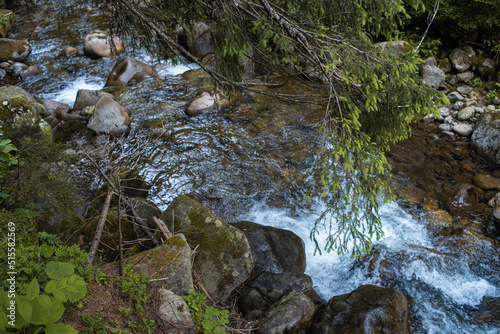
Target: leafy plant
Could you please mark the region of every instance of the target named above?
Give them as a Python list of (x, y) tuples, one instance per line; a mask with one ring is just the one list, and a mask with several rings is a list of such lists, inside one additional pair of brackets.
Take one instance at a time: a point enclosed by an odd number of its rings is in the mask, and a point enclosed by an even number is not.
[(499, 91), (500, 87), (500, 83), (496, 83), (496, 88), (488, 92), (489, 93), (485, 96), (487, 100), (492, 100), (496, 96)]
[[(132, 301), (138, 316), (135, 322), (132, 320), (126, 324), (133, 328), (138, 327), (141, 333), (153, 333), (154, 326), (155, 322), (147, 318), (145, 305), (147, 305), (150, 296), (147, 290), (149, 282), (149, 275), (138, 272), (133, 265), (129, 264), (125, 265), (126, 276), (122, 278), (118, 278), (117, 282), (122, 292), (128, 295)], [(123, 312), (127, 312), (127, 309), (122, 309)]]
[(229, 310), (221, 310), (211, 306), (206, 306), (206, 296), (193, 290), (189, 291), (187, 296), (182, 297), (188, 306), (198, 331), (204, 334), (225, 334), (225, 327), (223, 326), (229, 323)]
[[(2, 177), (5, 172), (9, 170), (12, 166), (17, 165), (18, 161), (16, 156), (12, 153), (18, 150), (12, 143), (10, 139), (0, 139), (0, 177)], [(3, 137), (3, 133), (4, 132), (0, 131), (0, 138)]]
[(89, 317), (85, 315), (82, 315), (82, 324), (84, 327), (85, 331), (82, 332), (82, 334), (106, 334), (108, 325), (107, 323), (103, 321), (103, 317), (101, 316), (97, 316), (93, 318)]
[[(64, 324), (55, 324), (63, 315), (65, 308), (64, 303), (73, 303), (83, 298), (87, 292), (87, 285), (81, 276), (74, 273), (74, 266), (69, 263), (52, 261), (48, 263), (44, 270), (50, 280), (45, 286), (43, 294), (37, 278), (33, 278), (26, 288), (25, 294), (19, 294), (15, 295), (16, 313), (15, 327), (17, 330), (28, 327), (32, 327), (34, 332), (38, 332), (44, 329), (46, 333), (50, 334), (55, 333), (78, 333), (75, 329), (68, 325)], [(7, 310), (9, 306), (11, 298), (6, 291), (2, 291), (0, 310), (0, 331), (4, 332), (11, 326), (7, 321)]]
[(471, 81), (466, 82), (467, 84), (472, 86), (475, 87), (480, 86), (482, 84), (482, 80), (478, 77), (476, 77)]
[(62, 242), (58, 236), (54, 234), (50, 234), (44, 231), (38, 233), (39, 242), (42, 244), (48, 245), (51, 246), (61, 245), (63, 243)]

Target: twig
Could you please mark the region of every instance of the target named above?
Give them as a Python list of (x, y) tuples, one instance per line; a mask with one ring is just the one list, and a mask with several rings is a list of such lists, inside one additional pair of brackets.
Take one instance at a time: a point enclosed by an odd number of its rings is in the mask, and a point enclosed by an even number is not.
[(164, 235), (166, 239), (173, 237), (173, 233), (170, 232), (168, 228), (162, 220), (156, 217), (153, 217), (153, 220), (160, 229)]
[(91, 265), (96, 255), (102, 234), (103, 229), (106, 219), (110, 204), (112, 196), (114, 193), (113, 189), (109, 189), (103, 207), (100, 218), (98, 222), (96, 230), (90, 249), (88, 258), (85, 264), (85, 267)]
[(425, 32), (424, 33), (420, 42), (416, 48), (415, 51), (419, 51), (418, 50), (426, 37), (427, 34), (433, 21), (434, 21), (435, 17), (437, 14), (439, 8), (440, 2), (440, 0), (436, 0), (434, 7), (434, 12), (431, 17), (431, 15), (429, 15), (428, 22), (428, 24)]

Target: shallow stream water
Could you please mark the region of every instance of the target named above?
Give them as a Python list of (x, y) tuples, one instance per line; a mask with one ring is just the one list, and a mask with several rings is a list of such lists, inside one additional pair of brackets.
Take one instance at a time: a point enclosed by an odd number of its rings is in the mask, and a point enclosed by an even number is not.
[[(140, 171), (153, 185), (153, 199), (163, 210), (177, 194), (195, 192), (205, 197), (215, 211), (228, 221), (246, 220), (291, 230), (304, 239), (307, 255), (307, 273), (312, 277), (318, 293), (326, 300), (335, 295), (347, 293), (364, 284), (396, 287), (409, 297), (413, 315), (414, 333), (499, 333), (500, 325), (492, 314), (496, 311), (484, 306), (487, 301), (500, 296), (500, 281), (498, 272), (486, 265), (472, 266), (466, 255), (457, 254), (450, 243), (436, 243), (425, 220), (418, 215), (409, 213), (396, 203), (382, 205), (381, 212), (386, 236), (374, 246), (374, 255), (360, 262), (335, 254), (314, 255), (314, 247), (309, 238), (310, 229), (323, 208), (321, 202), (314, 199), (306, 200), (305, 196), (314, 186), (313, 169), (319, 142), (316, 125), (323, 117), (320, 109), (285, 104), (254, 94), (244, 94), (242, 101), (231, 109), (196, 118), (188, 118), (184, 113), (184, 105), (211, 84), (200, 71), (190, 71), (186, 64), (174, 66), (164, 63), (161, 68), (161, 82), (149, 81), (115, 92), (116, 100), (132, 112), (133, 128), (128, 144), (132, 146), (153, 136), (158, 138), (152, 146), (146, 148)], [(72, 105), (78, 89), (101, 89), (117, 59), (92, 60), (84, 56), (65, 58), (58, 55), (64, 46), (82, 47), (85, 35), (96, 28), (106, 29), (106, 23), (90, 1), (71, 1), (72, 9), (61, 17), (56, 15), (60, 10), (58, 1), (49, 1), (34, 13), (19, 13), (16, 37), (28, 39), (34, 50), (28, 60), (40, 68), (42, 75), (19, 84), (37, 97), (52, 99)], [(152, 60), (142, 50), (125, 54), (152, 64)], [(288, 92), (308, 90), (305, 86), (295, 84), (285, 88)]]

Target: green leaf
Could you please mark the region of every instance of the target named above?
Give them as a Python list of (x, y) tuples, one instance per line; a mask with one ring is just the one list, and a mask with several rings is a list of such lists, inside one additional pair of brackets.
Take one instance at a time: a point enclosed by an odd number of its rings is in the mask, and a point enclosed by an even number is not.
[(27, 323), (29, 323), (31, 320), (33, 313), (33, 307), (31, 301), (26, 300), (26, 301), (23, 302), (18, 304), (17, 306), (17, 310)]
[(64, 312), (65, 308), (60, 300), (55, 298), (51, 298), (51, 304), (52, 304), (50, 308), (45, 308), (36, 300), (33, 301), (33, 314), (31, 319), (31, 323), (37, 325), (44, 325), (56, 322), (61, 318)]
[(51, 298), (46, 294), (41, 294), (43, 295), (39, 295), (36, 300), (41, 306), (47, 309), (50, 309), (52, 306)]
[(52, 293), (57, 289), (58, 285), (58, 281), (54, 280), (52, 280), (48, 282), (45, 288), (45, 292), (48, 293)]
[(54, 297), (61, 302), (66, 302), (68, 299), (65, 292), (61, 289), (62, 290), (57, 290), (53, 292)]
[(54, 262), (49, 262), (46, 266), (45, 271), (49, 277), (49, 278), (59, 280), (61, 280), (66, 277), (71, 276), (74, 272), (74, 265), (64, 262), (58, 262), (52, 261)]
[(45, 258), (48, 258), (52, 256), (54, 252), (53, 248), (51, 246), (44, 244), (40, 246), (40, 255)]
[(27, 288), (26, 290), (26, 294), (28, 299), (31, 300), (35, 299), (40, 293), (40, 290), (38, 282), (36, 278), (34, 278), (30, 283)]
[(45, 328), (45, 333), (48, 334), (76, 334), (79, 332), (76, 330), (71, 326), (66, 324), (59, 323), (57, 324), (48, 324)]

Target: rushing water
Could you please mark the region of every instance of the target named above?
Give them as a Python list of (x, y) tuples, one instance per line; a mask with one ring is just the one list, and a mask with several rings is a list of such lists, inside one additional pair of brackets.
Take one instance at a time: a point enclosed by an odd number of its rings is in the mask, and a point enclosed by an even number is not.
[[(134, 135), (129, 140), (131, 146), (154, 135), (156, 142), (146, 149), (141, 172), (152, 183), (156, 201), (163, 209), (178, 194), (194, 191), (202, 194), (212, 202), (212, 207), (228, 221), (248, 220), (294, 231), (305, 241), (307, 256), (307, 273), (312, 277), (318, 293), (326, 300), (335, 295), (347, 293), (364, 284), (373, 284), (396, 287), (411, 298), (414, 333), (498, 333), (500, 326), (495, 320), (481, 323), (483, 302), (500, 296), (498, 272), (483, 263), (472, 265), (465, 254), (458, 254), (450, 244), (436, 243), (424, 219), (405, 211), (396, 203), (383, 205), (380, 212), (383, 220), (385, 237), (376, 243), (372, 255), (360, 262), (335, 254), (314, 255), (314, 247), (309, 238), (310, 229), (323, 208), (321, 201), (305, 200), (305, 194), (314, 184), (313, 169), (319, 138), (315, 125), (321, 118), (321, 111), (310, 107), (299, 107), (277, 102), (255, 94), (248, 94), (232, 109), (193, 119), (186, 117), (183, 110), (186, 103), (211, 85), (204, 75), (191, 71), (180, 77), (181, 73), (190, 69), (187, 65), (174, 66), (165, 62), (159, 69), (162, 82), (147, 81), (116, 93), (116, 100), (132, 112)], [(64, 18), (55, 20), (47, 19), (57, 11), (57, 2), (50, 2), (35, 13), (21, 15), (25, 27), (17, 34), (28, 39), (34, 48), (30, 60), (42, 70), (42, 75), (21, 84), (36, 96), (51, 99), (72, 105), (78, 89), (101, 89), (116, 59), (91, 60), (83, 56), (64, 58), (58, 55), (63, 46), (82, 47), (84, 35), (97, 27), (105, 28), (98, 11), (93, 9), (90, 1), (75, 1), (73, 11)], [(127, 53), (148, 63), (155, 62), (142, 51)], [(283, 88), (290, 92), (307, 91), (307, 87), (296, 84)], [(326, 236), (318, 236), (321, 243)]]

